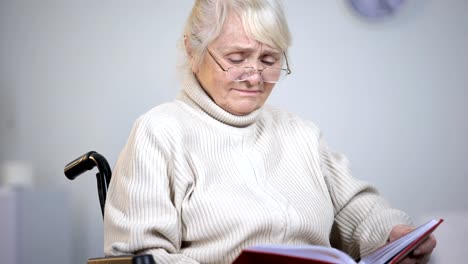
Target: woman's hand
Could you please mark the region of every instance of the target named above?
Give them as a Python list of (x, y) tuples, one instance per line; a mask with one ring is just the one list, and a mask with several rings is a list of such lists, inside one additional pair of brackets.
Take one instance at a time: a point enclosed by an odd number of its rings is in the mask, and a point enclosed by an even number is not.
[[(409, 254), (405, 258), (398, 263), (403, 264), (413, 264), (428, 263), (431, 254), (436, 245), (436, 241), (435, 237), (431, 234), (427, 239)], [(414, 227), (406, 225), (395, 225), (390, 233), (389, 241), (393, 241), (406, 234), (412, 231)]]

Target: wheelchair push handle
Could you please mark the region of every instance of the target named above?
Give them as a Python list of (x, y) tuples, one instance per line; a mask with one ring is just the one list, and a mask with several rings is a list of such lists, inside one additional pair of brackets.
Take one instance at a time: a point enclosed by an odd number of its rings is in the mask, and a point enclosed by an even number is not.
[(98, 193), (99, 198), (100, 202), (102, 215), (104, 216), (104, 207), (106, 199), (107, 194), (107, 190), (111, 179), (111, 170), (109, 165), (106, 159), (100, 154), (94, 151), (90, 151), (74, 160), (66, 165), (64, 169), (65, 176), (69, 179), (73, 180), (80, 175), (85, 172), (92, 169), (96, 166), (98, 167), (99, 173), (96, 174)]
[(111, 170), (109, 165), (106, 159), (100, 154), (94, 151), (90, 151), (74, 160), (66, 165), (64, 169), (64, 173), (68, 179), (73, 180), (80, 175), (85, 172), (92, 169), (97, 166), (100, 173), (102, 175), (108, 180), (106, 186), (109, 182), (111, 177)]
[(79, 157), (66, 165), (64, 169), (64, 172), (66, 176), (69, 180), (73, 180), (77, 177), (83, 173), (88, 170), (90, 170), (96, 166), (92, 160), (90, 160), (90, 156), (95, 153), (97, 153), (95, 151), (91, 151)]

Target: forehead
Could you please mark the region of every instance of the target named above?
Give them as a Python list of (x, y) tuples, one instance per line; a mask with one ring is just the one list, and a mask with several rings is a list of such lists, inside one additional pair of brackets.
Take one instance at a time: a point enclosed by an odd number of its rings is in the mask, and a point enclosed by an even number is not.
[(281, 52), (277, 49), (262, 43), (256, 40), (248, 35), (245, 30), (242, 22), (240, 18), (236, 15), (230, 14), (226, 19), (220, 35), (215, 39), (211, 45), (215, 48), (222, 51), (239, 50), (251, 50), (253, 51), (263, 49), (261, 50), (268, 51), (277, 53)]

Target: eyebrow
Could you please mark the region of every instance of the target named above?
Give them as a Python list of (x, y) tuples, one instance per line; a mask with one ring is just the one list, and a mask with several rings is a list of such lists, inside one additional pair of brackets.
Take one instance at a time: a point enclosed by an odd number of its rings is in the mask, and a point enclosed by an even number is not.
[[(224, 52), (240, 51), (247, 52), (252, 52), (256, 51), (256, 49), (248, 46), (237, 45), (233, 45), (235, 46), (223, 47), (219, 48), (219, 51)], [(281, 55), (282, 53), (282, 51), (277, 49), (267, 48), (265, 50), (265, 47), (262, 51), (263, 55), (265, 53), (267, 53), (275, 55)]]

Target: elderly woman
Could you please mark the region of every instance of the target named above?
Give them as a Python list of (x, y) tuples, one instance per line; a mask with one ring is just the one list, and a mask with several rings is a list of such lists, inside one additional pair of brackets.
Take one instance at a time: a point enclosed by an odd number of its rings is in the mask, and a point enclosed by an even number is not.
[[(410, 230), (410, 219), (404, 212), (391, 208), (372, 186), (351, 176), (346, 158), (331, 152), (316, 126), (288, 112), (264, 105), (275, 85), (291, 72), (287, 58), (287, 50), (290, 44), (290, 34), (283, 11), (279, 3), (273, 0), (197, 0), (189, 17), (184, 34), (187, 68), (181, 92), (176, 100), (156, 107), (138, 118), (115, 167), (105, 210), (105, 255), (138, 254), (152, 254), (157, 263), (230, 263), (248, 246), (267, 243), (284, 244), (311, 244), (337, 247), (358, 258)], [(435, 240), (431, 237), (404, 261), (415, 263), (434, 248)]]

